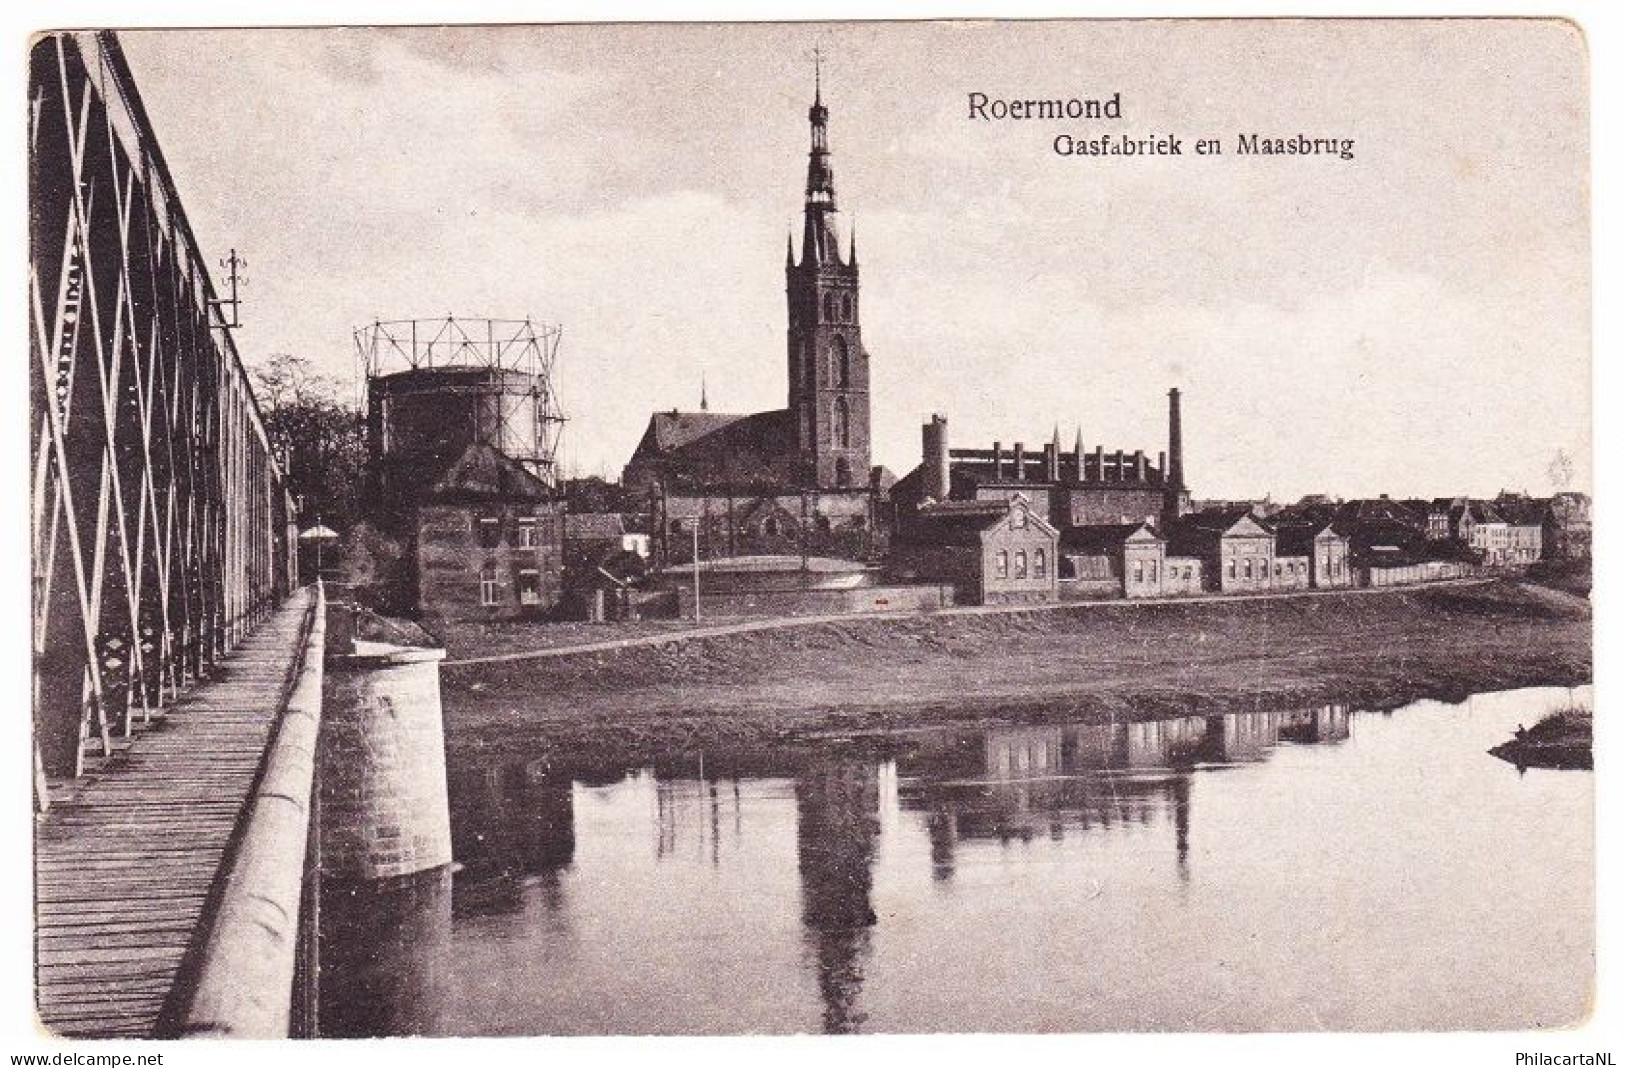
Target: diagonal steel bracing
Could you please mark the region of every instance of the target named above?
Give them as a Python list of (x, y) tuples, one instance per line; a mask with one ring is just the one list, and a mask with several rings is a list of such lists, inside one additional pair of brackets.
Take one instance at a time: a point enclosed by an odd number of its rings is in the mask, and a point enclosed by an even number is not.
[(188, 681), (200, 676), (292, 587), (292, 507), (249, 383), (229, 334), (219, 326), (206, 266), (114, 35), (67, 33), (43, 37), (32, 48), (30, 81), (32, 512), (35, 758), (42, 804), (47, 780), (82, 775), (87, 760), (112, 755), (119, 739), (153, 716)]

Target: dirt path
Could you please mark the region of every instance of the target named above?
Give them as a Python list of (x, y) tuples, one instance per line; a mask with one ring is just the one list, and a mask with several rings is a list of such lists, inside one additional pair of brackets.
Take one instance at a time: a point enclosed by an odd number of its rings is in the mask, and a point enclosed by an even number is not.
[(449, 741), (454, 750), (673, 752), (715, 745), (773, 744), (828, 732), (874, 732), (970, 722), (1082, 722), (1109, 717), (1144, 718), (1344, 702), (1367, 708), (1527, 685), (1580, 683), (1591, 678), (1590, 610), (1586, 600), (1502, 580), (1476, 584), (1333, 594), (1061, 606), (1047, 611), (968, 612), (795, 621), (795, 626), (730, 625), (722, 633), (657, 636), (584, 649), (447, 664), (443, 677)]
[[(706, 626), (675, 627), (629, 637), (484, 654), (459, 652), (465, 648), (477, 648), (478, 639), (450, 638), (454, 653), (445, 663), (449, 666), (492, 664), (597, 653), (634, 648), (660, 646), (673, 641), (694, 640), (768, 631), (800, 628), (852, 621), (920, 618), (923, 614), (912, 610), (889, 612), (850, 613), (756, 619)], [(1169, 603), (1192, 604), (1241, 601), (1256, 602), (1310, 597), (1385, 596), (1414, 591), (1415, 587), (1385, 587), (1334, 591), (1309, 590), (1247, 595), (1206, 595), (1168, 599), (1080, 601), (1034, 605), (956, 606), (928, 613), (929, 617), (995, 615), (1116, 608), (1146, 608)], [(1495, 580), (1483, 578), (1443, 581), (1428, 588), (1480, 586)], [(545, 641), (549, 636), (546, 631), (531, 627), (536, 637)], [(1554, 597), (1568, 596), (1548, 590)]]

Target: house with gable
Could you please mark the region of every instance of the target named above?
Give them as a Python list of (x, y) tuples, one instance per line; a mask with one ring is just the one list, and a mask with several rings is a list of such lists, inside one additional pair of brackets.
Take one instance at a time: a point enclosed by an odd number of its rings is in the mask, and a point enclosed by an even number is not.
[(1247, 508), (1227, 508), (1192, 513), (1167, 523), (1167, 552), (1170, 556), (1193, 557), (1199, 560), (1206, 587), (1210, 590), (1226, 593), (1259, 592), (1271, 589), (1276, 550), (1274, 531)]
[(889, 570), (900, 581), (948, 583), (954, 587), (956, 603), (985, 605), (1052, 602), (1058, 598), (1059, 534), (1023, 495), (1003, 500), (945, 501), (927, 503), (916, 510), (909, 524), (894, 537)]

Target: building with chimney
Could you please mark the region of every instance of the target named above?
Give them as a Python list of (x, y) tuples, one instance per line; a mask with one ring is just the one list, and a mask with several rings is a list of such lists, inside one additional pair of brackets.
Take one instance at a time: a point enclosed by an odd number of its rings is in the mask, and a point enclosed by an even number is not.
[(859, 270), (855, 236), (847, 233), (844, 248), (838, 226), (836, 191), (828, 136), (829, 110), (821, 98), (821, 79), (815, 70), (815, 98), (809, 110), (810, 144), (799, 258), (793, 237), (788, 240), (785, 268), (787, 307), (787, 404), (783, 409), (745, 414), (679, 410), (655, 413), (623, 472), (624, 486), (649, 500), (656, 555), (664, 561), (687, 561), (697, 549), (701, 557), (795, 553), (870, 558), (883, 549), (874, 502), (886, 479), (871, 467), (870, 357), (862, 342)]
[(893, 486), (891, 495), (899, 531), (907, 527), (922, 506), (932, 501), (999, 500), (1022, 496), (1046, 522), (1063, 532), (1074, 527), (1149, 524), (1159, 526), (1190, 511), (1190, 493), (1184, 479), (1180, 390), (1169, 390), (1168, 445), (1153, 461), (1144, 450), (1107, 450), (1102, 444), (1086, 449), (1081, 429), (1070, 452), (1062, 449), (1058, 427), (1050, 442), (1032, 450), (1019, 441), (1010, 446), (995, 441), (990, 449), (950, 448), (946, 418), (936, 413), (922, 428), (922, 463)]

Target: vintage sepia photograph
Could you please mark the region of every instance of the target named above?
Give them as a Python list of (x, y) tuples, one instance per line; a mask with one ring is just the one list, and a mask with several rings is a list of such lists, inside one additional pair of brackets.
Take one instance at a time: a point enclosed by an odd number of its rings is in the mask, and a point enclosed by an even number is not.
[(1597, 875), (1593, 757), (1591, 84), (1585, 35), (1560, 18), (832, 22), (43, 30), (27, 44), (28, 497), (31, 556), (33, 1002), (41, 1032), (77, 1039), (1559, 1031), (1584, 1026), (1595, 1003)]

